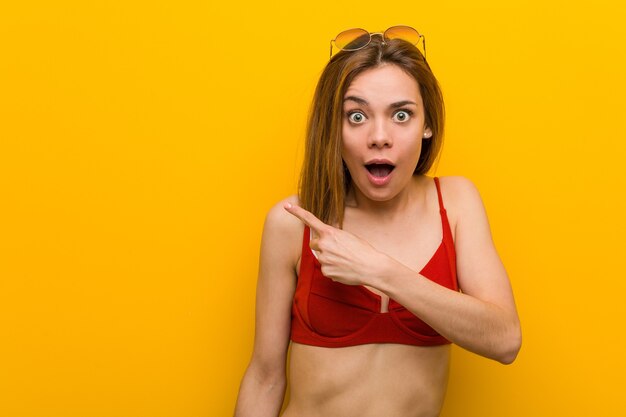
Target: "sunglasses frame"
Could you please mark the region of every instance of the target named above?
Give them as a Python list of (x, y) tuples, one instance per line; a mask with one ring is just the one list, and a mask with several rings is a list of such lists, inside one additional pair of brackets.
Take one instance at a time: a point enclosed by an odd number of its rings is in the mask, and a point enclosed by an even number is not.
[[(351, 52), (365, 48), (371, 41), (373, 35), (381, 35), (384, 44), (385, 40), (396, 39), (387, 37), (387, 32), (400, 28), (404, 29), (408, 29), (415, 32), (418, 36), (418, 40), (414, 43), (408, 40), (401, 37), (397, 37), (397, 39), (402, 39), (411, 43), (416, 46), (419, 44), (420, 40), (422, 41), (424, 55), (424, 59), (426, 59), (426, 53), (425, 36), (421, 34), (415, 29), (409, 26), (403, 25), (398, 25), (387, 28), (384, 32), (370, 32), (364, 29), (360, 28), (354, 28), (345, 30), (339, 33), (335, 38), (330, 41), (330, 59), (333, 55), (333, 44), (340, 51), (347, 51)], [(358, 30), (362, 31), (365, 36), (365, 34), (369, 35), (369, 40), (362, 46), (358, 48), (354, 49), (348, 49), (340, 48), (336, 45), (336, 41), (342, 34), (354, 30)], [(358, 40), (358, 37), (354, 38)]]

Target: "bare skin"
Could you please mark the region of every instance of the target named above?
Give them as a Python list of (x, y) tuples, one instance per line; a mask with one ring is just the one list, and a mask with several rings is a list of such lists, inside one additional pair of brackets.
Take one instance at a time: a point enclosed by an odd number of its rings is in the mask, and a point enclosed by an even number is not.
[[(342, 229), (324, 223), (298, 205), (297, 197), (292, 197), (278, 204), (268, 212), (263, 234), (257, 290), (256, 330), (253, 354), (241, 384), (235, 417), (275, 417), (279, 415), (286, 386), (286, 361), (290, 338), (291, 306), (296, 285), (305, 223), (311, 230), (310, 249), (316, 251), (324, 277), (348, 285), (361, 285), (381, 296), (381, 311), (385, 313), (389, 298), (397, 301), (447, 339), (465, 349), (503, 363), (512, 363), (521, 345), (520, 325), (508, 277), (494, 246), (482, 200), (473, 184), (462, 177), (441, 177), (443, 197), (454, 240), (459, 292), (444, 288), (418, 273), (432, 256), (442, 240), (442, 227), (436, 190), (432, 178), (412, 175), (421, 151), (422, 138), (426, 141), (432, 134), (424, 122), (424, 109), (417, 82), (394, 65), (384, 65), (366, 71), (354, 79), (344, 98), (343, 146), (342, 157), (352, 177), (350, 192), (346, 197), (345, 217)], [(424, 347), (389, 344), (372, 344), (341, 348), (326, 348), (293, 343), (290, 367), (291, 401), (283, 415), (288, 417), (379, 416), (415, 417), (438, 416), (446, 389), (449, 346)], [(365, 166), (371, 160), (383, 160), (395, 167), (383, 183), (372, 177)]]
[(293, 343), (291, 352), (290, 377), (290, 403), (283, 416), (288, 417), (319, 417), (323, 416), (360, 417), (398, 416), (407, 417), (430, 417), (439, 415), (444, 397), (448, 373), (449, 346), (433, 347), (423, 347), (389, 344), (374, 344), (343, 348), (323, 348)]

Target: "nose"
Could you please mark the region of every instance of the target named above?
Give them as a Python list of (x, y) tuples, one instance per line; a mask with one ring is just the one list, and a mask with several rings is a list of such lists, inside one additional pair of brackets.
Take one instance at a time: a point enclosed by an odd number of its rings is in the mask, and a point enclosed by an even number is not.
[(389, 127), (384, 119), (379, 119), (372, 124), (372, 130), (369, 137), (368, 144), (369, 147), (376, 147), (378, 148), (391, 147), (393, 143), (389, 130)]

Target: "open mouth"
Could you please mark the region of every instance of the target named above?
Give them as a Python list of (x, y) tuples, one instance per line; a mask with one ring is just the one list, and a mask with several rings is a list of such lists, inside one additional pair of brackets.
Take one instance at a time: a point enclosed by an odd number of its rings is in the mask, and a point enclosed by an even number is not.
[(393, 170), (396, 166), (386, 163), (373, 163), (365, 165), (365, 166), (372, 176), (379, 178), (384, 178), (388, 176)]

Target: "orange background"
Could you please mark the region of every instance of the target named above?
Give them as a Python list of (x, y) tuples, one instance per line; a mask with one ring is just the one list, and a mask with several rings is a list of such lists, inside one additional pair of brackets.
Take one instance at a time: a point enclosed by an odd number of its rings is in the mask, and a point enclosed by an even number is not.
[(191, 417), (232, 415), (238, 385), (252, 349), (256, 271), (262, 221), (269, 206), (296, 190), (305, 120), (314, 84), (328, 58), (328, 41), (346, 27), (380, 30), (395, 24), (411, 24), (427, 36), (428, 59), (444, 90), (448, 114), (446, 144), (436, 175), (467, 175), (479, 186), (489, 214), (495, 240), (512, 280), (524, 329), (524, 345), (516, 363), (506, 367), (454, 348), (449, 393), (442, 416), (617, 416), (623, 413), (625, 285), (623, 274), (624, 198), (626, 31), (623, 24), (625, 7), (618, 1), (574, 2), (558, 1), (386, 3), (380, 1), (252, 4), (193, 1), (6, 2), (0, 8), (0, 415), (13, 417), (74, 416)]

